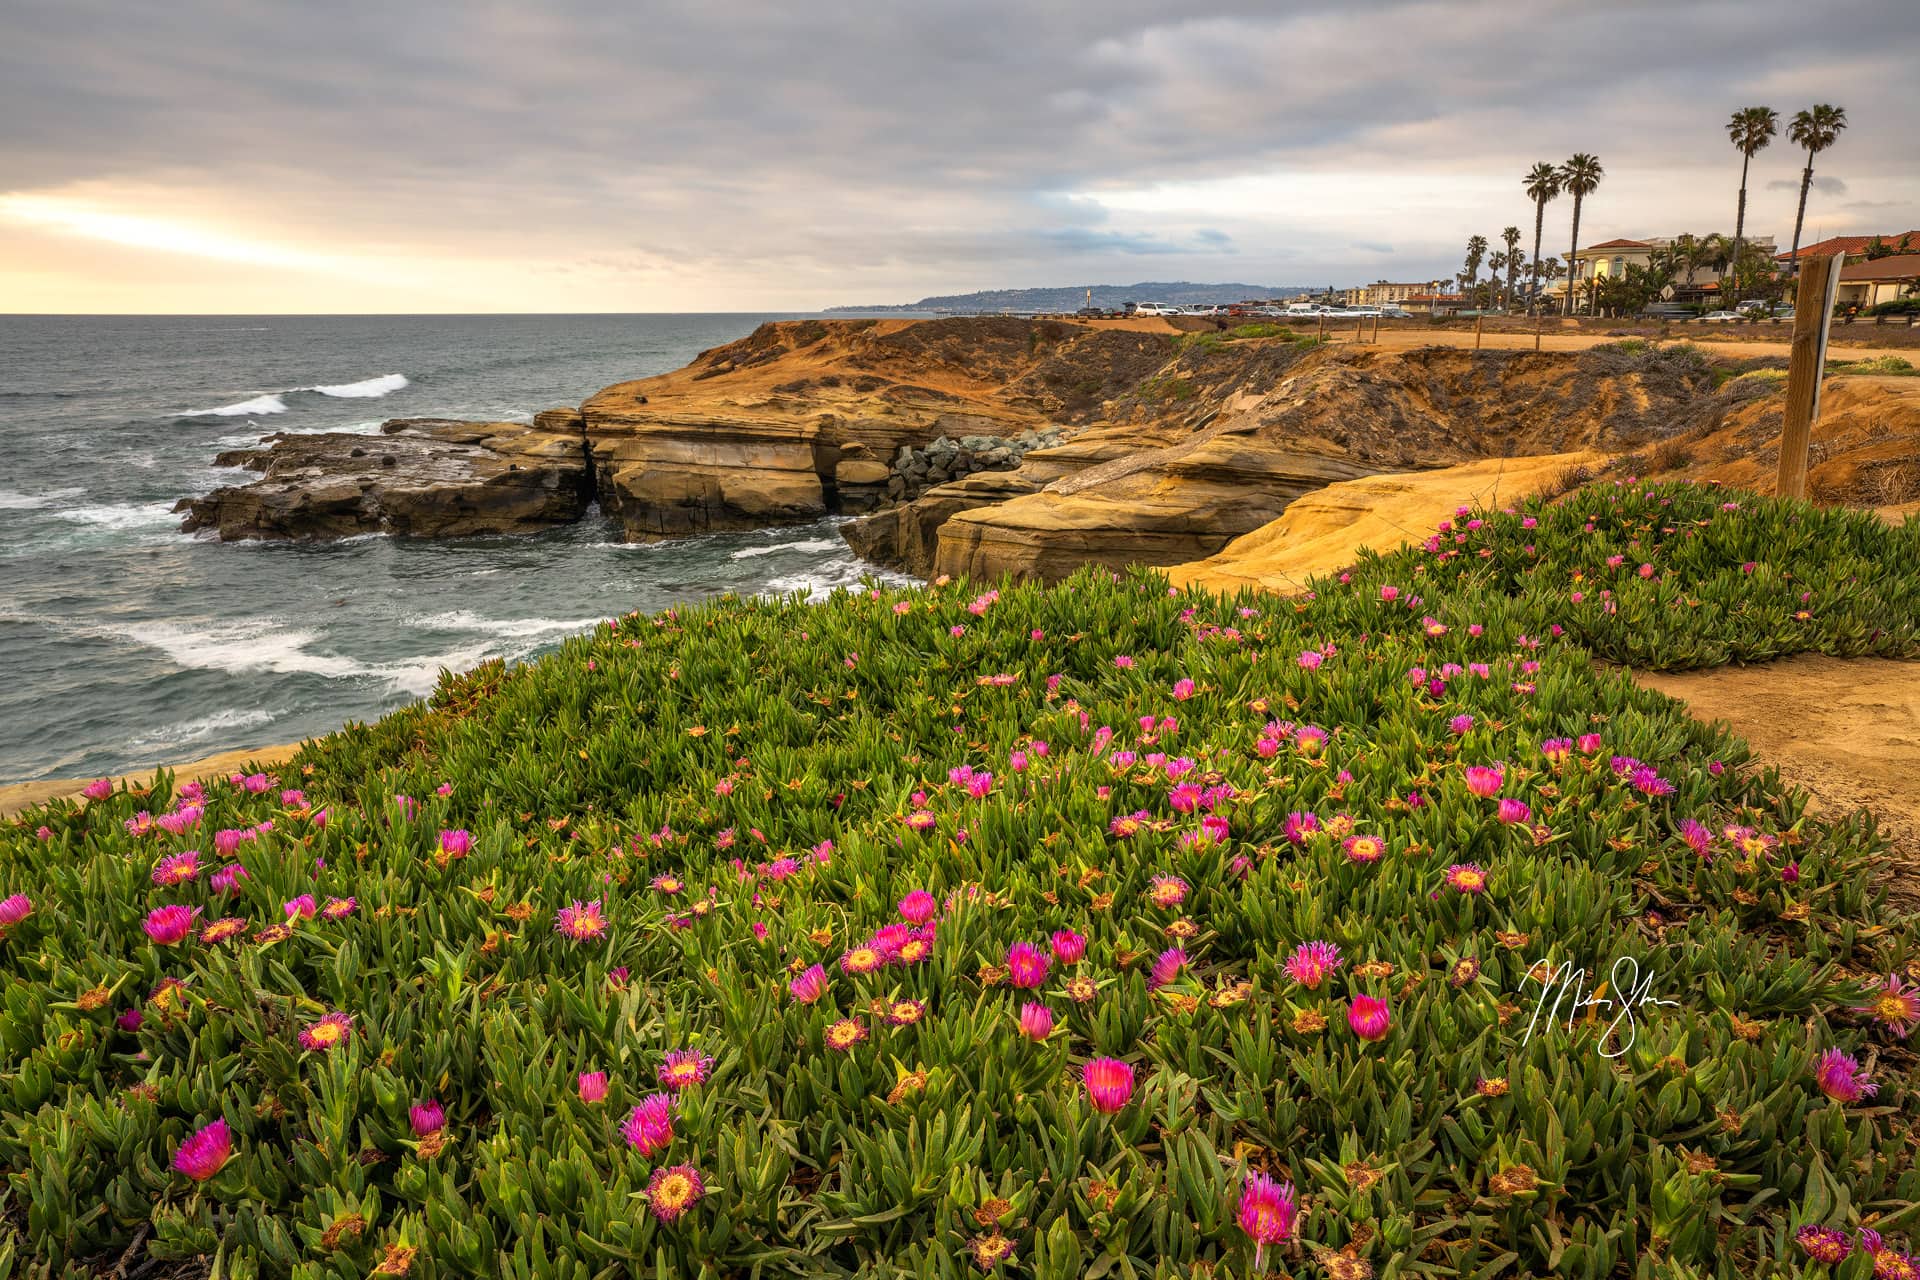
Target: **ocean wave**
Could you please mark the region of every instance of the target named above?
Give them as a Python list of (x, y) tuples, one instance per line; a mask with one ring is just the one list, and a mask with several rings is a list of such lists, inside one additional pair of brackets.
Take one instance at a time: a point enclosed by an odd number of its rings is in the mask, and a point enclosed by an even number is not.
[(764, 547), (751, 547), (732, 552), (729, 557), (734, 560), (739, 560), (787, 551), (813, 553), (832, 551), (843, 548), (844, 544), (838, 540), (810, 539), (801, 541), (782, 543)]
[(269, 622), (249, 621), (197, 625), (163, 622), (149, 622), (97, 628), (99, 633), (129, 640), (163, 653), (181, 667), (237, 673), (310, 674), (330, 678), (347, 678), (376, 674), (375, 669), (350, 657), (312, 652), (308, 647), (319, 638), (316, 632), (280, 628)]
[(305, 393), (314, 393), (335, 398), (378, 398), (407, 387), (411, 382), (405, 374), (388, 373), (349, 383), (310, 385), (263, 393), (250, 399), (224, 406), (188, 411), (179, 417), (222, 417), (281, 414), (289, 409), (283, 397)]
[(131, 750), (155, 747), (172, 747), (199, 741), (233, 730), (256, 727), (270, 723), (276, 718), (275, 713), (253, 708), (249, 709), (226, 709), (195, 719), (163, 727), (128, 741), (127, 746)]
[(763, 586), (758, 594), (771, 597), (782, 597), (797, 591), (806, 593), (815, 600), (823, 600), (837, 588), (859, 588), (865, 578), (870, 578), (882, 585), (907, 586), (921, 585), (920, 580), (867, 562), (849, 554), (817, 565), (809, 571), (771, 578)]
[(163, 500), (150, 503), (116, 503), (87, 505), (56, 510), (52, 514), (60, 518), (100, 528), (118, 531), (153, 528), (176, 523), (178, 518), (172, 511), (173, 503)]
[(0, 490), (0, 510), (37, 510), (52, 506), (71, 498), (81, 496), (86, 490), (76, 487), (54, 490), (36, 494), (23, 493), (7, 490)]
[(489, 619), (466, 610), (455, 610), (437, 614), (405, 619), (407, 625), (432, 630), (482, 632), (515, 639), (523, 639), (563, 632), (573, 633), (587, 631), (598, 625), (604, 619), (592, 618), (567, 620), (535, 618), (505, 619)]

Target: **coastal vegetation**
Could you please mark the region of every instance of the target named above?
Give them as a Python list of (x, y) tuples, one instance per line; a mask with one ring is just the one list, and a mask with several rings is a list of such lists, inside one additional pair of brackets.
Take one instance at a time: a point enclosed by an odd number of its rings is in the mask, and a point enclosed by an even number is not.
[(0, 828), (0, 910), (8, 975), (0, 1022), (0, 1268), (22, 1271), (203, 1258), (221, 1275), (929, 1275), (1728, 1276), (1860, 1275), (1901, 1262), (1920, 1215), (1907, 1035), (1920, 1019), (1911, 929), (1886, 914), (1884, 847), (1867, 815), (1820, 815), (1738, 742), (1606, 664), (1682, 668), (1800, 653), (1920, 653), (1920, 527), (1703, 486), (1626, 483), (1456, 517), (1291, 599), (1172, 590), (1157, 572), (1082, 572), (1061, 585), (845, 590), (820, 603), (739, 599), (610, 620), (537, 662), (446, 676), (430, 700), (309, 744), (280, 774), (91, 791)]

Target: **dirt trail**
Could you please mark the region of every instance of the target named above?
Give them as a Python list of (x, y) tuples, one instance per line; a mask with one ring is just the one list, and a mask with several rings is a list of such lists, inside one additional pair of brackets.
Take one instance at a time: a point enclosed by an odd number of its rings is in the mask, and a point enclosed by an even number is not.
[(1682, 700), (1699, 720), (1724, 720), (1751, 745), (1761, 760), (1810, 793), (1819, 811), (1831, 817), (1862, 806), (1871, 811), (1890, 840), (1901, 870), (1893, 885), (1894, 897), (1904, 909), (1920, 909), (1920, 663), (1874, 658), (1839, 659), (1820, 655), (1802, 655), (1764, 664), (1680, 673), (1634, 672), (1636, 681)]
[[(225, 777), (251, 766), (271, 769), (287, 761), (298, 751), (300, 744), (292, 743), (226, 751), (191, 762), (113, 776), (125, 779), (129, 786), (136, 788), (149, 786), (159, 769), (168, 768), (180, 779)], [(49, 779), (0, 786), (0, 819), (7, 818), (29, 807), (59, 798), (77, 796), (93, 779)]]

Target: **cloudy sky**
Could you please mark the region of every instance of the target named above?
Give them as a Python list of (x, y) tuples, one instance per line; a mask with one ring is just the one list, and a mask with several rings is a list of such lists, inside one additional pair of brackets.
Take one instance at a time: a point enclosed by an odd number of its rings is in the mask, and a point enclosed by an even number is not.
[[(632, 311), (804, 309), (984, 288), (1179, 279), (1308, 284), (1427, 278), (1457, 270), (1467, 236), (1533, 222), (1518, 179), (1533, 161), (1594, 151), (1608, 174), (1583, 213), (1582, 241), (1731, 228), (1740, 166), (1723, 127), (1735, 107), (1843, 104), (1852, 126), (1818, 164), (1805, 237), (1920, 228), (1920, 165), (1913, 69), (1920, 61), (1920, 3), (1910, 0), (1415, 3), (958, 0), (513, 0), (167, 0), (0, 0), (0, 311)], [(1755, 159), (1749, 229), (1789, 241), (1802, 159), (1783, 137)], [(1569, 204), (1549, 207), (1547, 251), (1566, 253)]]

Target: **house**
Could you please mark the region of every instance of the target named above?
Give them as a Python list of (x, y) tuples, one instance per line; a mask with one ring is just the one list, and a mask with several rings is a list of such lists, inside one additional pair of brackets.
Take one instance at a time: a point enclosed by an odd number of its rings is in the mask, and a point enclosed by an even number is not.
[[(1898, 234), (1889, 234), (1829, 237), (1813, 244), (1802, 245), (1798, 252), (1801, 257), (1844, 255), (1846, 263), (1853, 263), (1864, 259), (1869, 248), (1876, 239), (1893, 252), (1920, 252), (1920, 229)], [(1793, 256), (1790, 251), (1775, 254), (1776, 262), (1785, 263)]]
[(1920, 253), (1908, 253), (1847, 263), (1842, 268), (1836, 294), (1837, 305), (1867, 308), (1909, 296), (1920, 296)]
[[(1576, 253), (1573, 277), (1580, 281), (1624, 275), (1629, 266), (1650, 267), (1656, 255), (1672, 249), (1679, 237), (1654, 237), (1643, 240), (1618, 238), (1583, 246)], [(1672, 282), (1678, 296), (1703, 297), (1718, 290), (1716, 274), (1711, 268), (1703, 266), (1691, 270), (1681, 269)], [(1770, 253), (1777, 248), (1772, 236), (1744, 236), (1743, 242)], [(1564, 294), (1569, 282), (1564, 277), (1542, 287), (1543, 296), (1556, 298)]]
[(1398, 304), (1409, 310), (1426, 310), (1435, 315), (1457, 312), (1467, 305), (1466, 300), (1460, 293), (1442, 293), (1429, 291), (1408, 295)]

